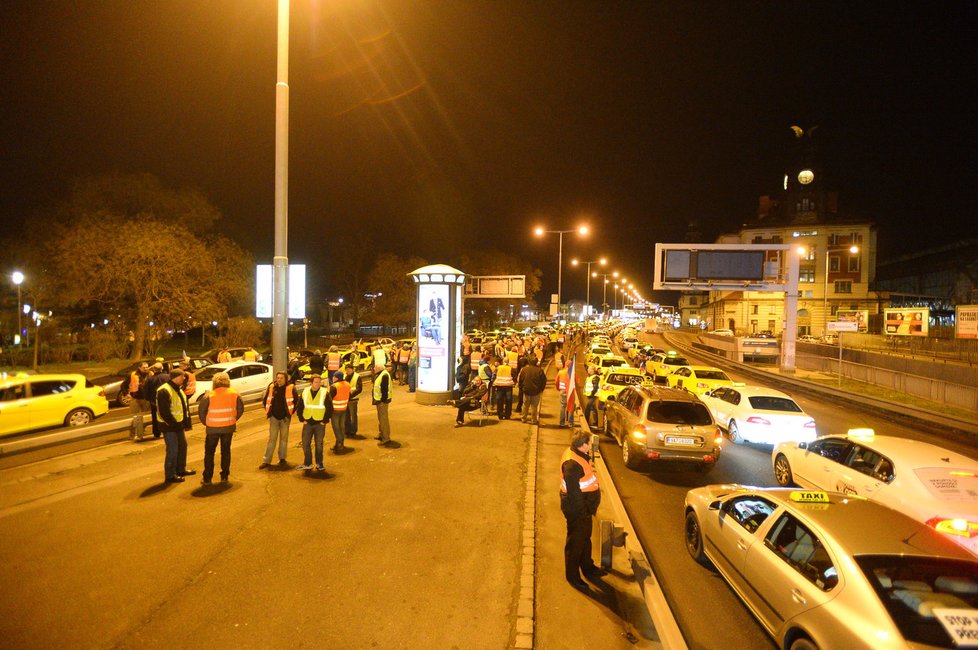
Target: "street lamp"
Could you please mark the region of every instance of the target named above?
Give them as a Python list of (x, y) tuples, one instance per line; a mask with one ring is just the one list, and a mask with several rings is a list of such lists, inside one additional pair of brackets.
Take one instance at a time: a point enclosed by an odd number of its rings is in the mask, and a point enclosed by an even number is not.
[(588, 227), (583, 225), (576, 229), (570, 230), (546, 230), (541, 227), (536, 227), (535, 232), (536, 236), (540, 237), (546, 234), (559, 234), (558, 273), (557, 309), (559, 316), (560, 311), (561, 299), (562, 265), (562, 243), (563, 235), (567, 233), (572, 233), (576, 232), (582, 236), (588, 234)]
[(590, 314), (590, 280), (592, 276), (590, 269), (591, 264), (599, 264), (603, 266), (607, 264), (607, 259), (603, 257), (598, 260), (583, 262), (579, 262), (576, 258), (571, 260), (571, 264), (575, 266), (582, 264), (586, 264), (587, 270), (586, 311), (589, 316)]
[[(847, 247), (843, 246), (839, 247), (833, 247), (825, 245), (825, 258), (823, 280), (823, 338), (827, 333), (827, 324), (829, 319), (829, 315), (827, 301), (827, 283), (829, 271), (830, 253), (846, 251), (854, 255), (858, 254), (860, 250), (858, 246), (854, 245)], [(807, 252), (806, 247), (799, 247), (798, 251), (800, 255), (804, 256)], [(840, 271), (841, 269), (841, 261), (840, 263)]]
[(607, 279), (610, 277), (618, 278), (619, 273), (617, 270), (612, 273), (607, 273), (603, 274), (595, 273), (595, 277), (603, 277), (604, 281), (603, 301), (602, 305), (604, 314), (607, 312), (607, 306), (606, 297), (608, 285), (611, 282)]
[(275, 114), (275, 165), (273, 289), (272, 336), (272, 357), (275, 371), (285, 370), (287, 363), (287, 337), (288, 333), (287, 294), (288, 270), (288, 122), (289, 100), (288, 74), (289, 44), (289, 0), (278, 0), (276, 105)]
[(18, 345), (21, 339), (23, 331), (22, 329), (21, 312), (22, 307), (21, 286), (25, 278), (24, 274), (18, 270), (17, 270), (12, 273), (11, 278), (12, 282), (17, 288), (17, 296), (18, 306), (17, 310), (18, 328), (17, 333)]

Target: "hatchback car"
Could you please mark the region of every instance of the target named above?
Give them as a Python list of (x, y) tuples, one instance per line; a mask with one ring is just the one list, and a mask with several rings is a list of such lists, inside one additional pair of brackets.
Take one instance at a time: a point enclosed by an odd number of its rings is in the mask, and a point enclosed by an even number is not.
[(862, 496), (899, 510), (930, 526), (977, 555), (978, 552), (978, 461), (935, 445), (919, 441), (889, 436), (877, 436), (870, 429), (853, 429), (846, 435), (828, 435), (809, 443), (781, 443), (772, 451), (772, 462), (777, 482), (785, 486), (794, 484), (815, 489), (830, 490)]
[(738, 385), (728, 387), (719, 387), (700, 396), (701, 401), (709, 408), (719, 426), (726, 428), (731, 441), (735, 443), (749, 442), (774, 445), (784, 442), (812, 442), (817, 436), (815, 420), (809, 415), (787, 394), (766, 387)]
[(244, 400), (261, 396), (274, 379), (273, 367), (268, 364), (256, 362), (233, 361), (228, 363), (215, 364), (208, 366), (196, 374), (196, 392), (188, 399), (191, 404), (198, 402), (203, 395), (212, 390), (212, 384), (213, 376), (219, 372), (225, 372), (229, 375), (231, 387), (235, 389)]
[(0, 435), (7, 435), (55, 426), (78, 426), (88, 424), (108, 411), (108, 404), (103, 389), (79, 374), (38, 374), (11, 376), (0, 379)]
[(833, 492), (807, 492), (778, 488), (751, 488), (734, 485), (711, 485), (688, 490), (685, 501), (684, 539), (688, 553), (699, 563), (711, 562), (779, 646), (787, 650), (810, 650), (844, 648), (848, 650), (877, 650), (954, 647), (952, 619), (944, 609), (963, 610), (970, 619), (978, 608), (978, 563), (975, 558), (928, 527), (901, 513), (866, 499)]
[(624, 367), (613, 367), (605, 370), (599, 377), (599, 389), (596, 395), (599, 403), (603, 406), (610, 396), (618, 395), (625, 386), (640, 385), (651, 385), (652, 379), (636, 368), (626, 366)]
[(695, 467), (700, 472), (709, 472), (719, 459), (722, 448), (722, 434), (705, 405), (694, 396), (683, 391), (661, 387), (629, 386), (607, 400), (605, 408), (604, 433), (616, 439), (621, 446), (623, 461), (629, 469), (640, 469), (647, 461), (656, 463), (669, 462)]
[(666, 378), (669, 387), (679, 388), (700, 395), (721, 386), (731, 386), (735, 383), (725, 372), (718, 368), (702, 366), (685, 366), (674, 369)]

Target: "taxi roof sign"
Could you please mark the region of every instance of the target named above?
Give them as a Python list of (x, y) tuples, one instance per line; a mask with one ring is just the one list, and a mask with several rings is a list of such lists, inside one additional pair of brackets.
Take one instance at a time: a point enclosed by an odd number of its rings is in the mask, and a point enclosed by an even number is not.
[(875, 433), (874, 429), (870, 428), (854, 428), (848, 430), (847, 435), (848, 437), (853, 438), (871, 439), (875, 437)]
[(667, 356), (670, 357), (674, 357), (678, 356), (678, 352), (674, 350), (671, 350), (667, 352)]
[(792, 491), (789, 495), (789, 500), (799, 503), (813, 503), (826, 504), (830, 503), (829, 497), (827, 493), (823, 491)]

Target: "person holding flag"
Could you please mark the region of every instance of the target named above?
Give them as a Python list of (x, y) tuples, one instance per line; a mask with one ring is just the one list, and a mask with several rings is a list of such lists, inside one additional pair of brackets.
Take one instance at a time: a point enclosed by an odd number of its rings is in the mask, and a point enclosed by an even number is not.
[(575, 390), (575, 358), (572, 356), (569, 364), (564, 368), (559, 369), (556, 376), (555, 384), (560, 400), (560, 427), (574, 426)]

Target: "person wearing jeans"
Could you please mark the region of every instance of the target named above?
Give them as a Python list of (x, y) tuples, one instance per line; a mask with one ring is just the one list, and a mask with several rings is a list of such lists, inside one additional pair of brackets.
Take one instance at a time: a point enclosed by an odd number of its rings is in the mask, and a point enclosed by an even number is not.
[(286, 465), (289, 426), (291, 421), (291, 417), (295, 410), (295, 400), (294, 385), (287, 383), (287, 374), (283, 371), (278, 371), (274, 382), (268, 386), (263, 399), (263, 403), (269, 423), (269, 436), (262, 462), (258, 469), (263, 469), (269, 467), (277, 444), (280, 465)]
[(203, 484), (211, 484), (214, 472), (214, 458), (219, 443), (221, 450), (221, 479), (224, 483), (229, 479), (232, 436), (236, 429), (236, 423), (244, 413), (244, 405), (240, 396), (235, 390), (230, 388), (230, 378), (226, 372), (219, 372), (212, 377), (212, 390), (205, 393), (198, 403), (198, 413), (200, 420), (205, 426), (205, 446)]
[(332, 403), (329, 390), (322, 387), (322, 379), (320, 375), (311, 375), (310, 380), (310, 386), (306, 387), (300, 396), (296, 408), (299, 420), (303, 423), (302, 432), (302, 446), (304, 454), (303, 464), (296, 467), (297, 470), (307, 470), (312, 469), (313, 457), (311, 443), (315, 439), (315, 466), (317, 470), (324, 471), (324, 449), (325, 423), (333, 414)]

